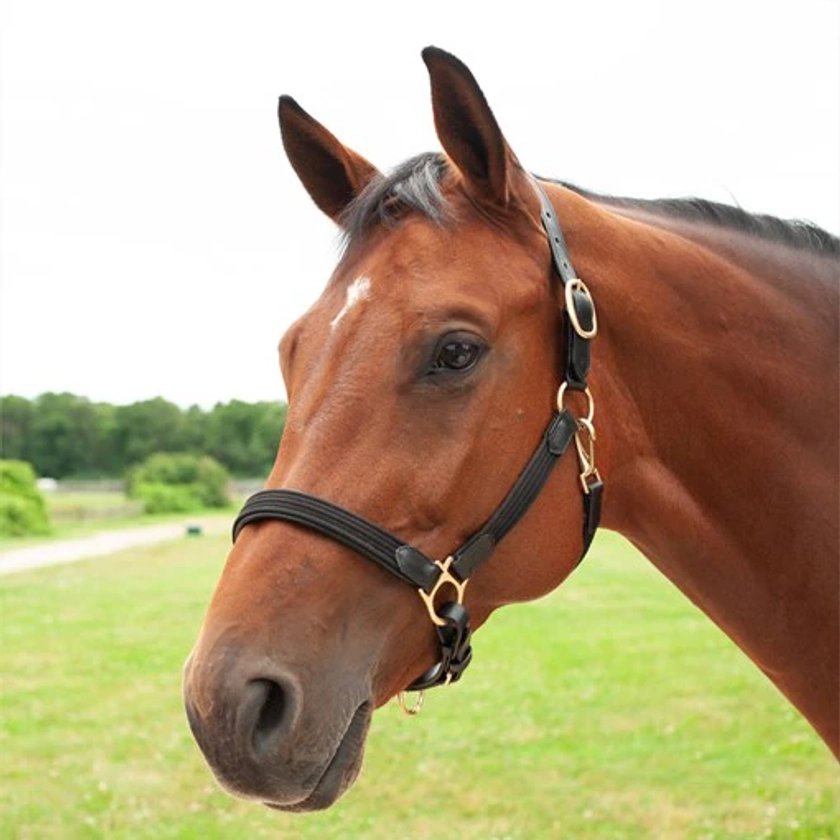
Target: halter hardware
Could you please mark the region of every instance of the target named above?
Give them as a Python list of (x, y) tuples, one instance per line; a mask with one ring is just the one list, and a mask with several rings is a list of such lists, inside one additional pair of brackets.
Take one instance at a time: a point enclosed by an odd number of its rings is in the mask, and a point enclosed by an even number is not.
[(447, 621), (437, 613), (435, 605), (436, 597), (443, 586), (449, 585), (454, 588), (456, 596), (455, 604), (464, 605), (464, 592), (470, 579), (458, 580), (449, 570), (454, 558), (450, 555), (444, 562), (435, 561), (435, 565), (440, 569), (441, 573), (429, 594), (421, 588), (417, 590), (426, 607), (432, 622), (439, 627), (445, 626)]
[[(565, 285), (565, 296), (566, 310), (576, 333), (580, 338), (588, 340), (594, 338), (597, 334), (598, 329), (597, 322), (597, 316), (592, 298), (588, 288), (583, 281), (578, 278), (574, 278)], [(587, 329), (582, 325), (581, 316), (578, 311), (578, 305), (588, 306), (591, 310), (591, 326)], [(581, 301), (586, 302), (581, 305)]]
[(425, 695), (423, 691), (417, 692), (413, 705), (409, 706), (406, 701), (406, 692), (400, 691), (397, 695), (397, 703), (401, 712), (407, 716), (415, 716), (419, 714), (422, 709)]
[[(594, 415), (594, 400), (590, 389), (587, 387), (578, 391), (585, 396), (587, 405), (587, 413), (585, 417), (578, 420), (577, 423), (584, 423), (591, 427), (593, 423)], [(565, 403), (566, 399), (566, 395), (570, 387), (569, 382), (565, 382), (559, 387), (556, 400), (558, 411), (562, 413), (566, 408)]]
[[(583, 392), (587, 402), (587, 415), (577, 419), (577, 430), (574, 436), (574, 441), (581, 471), (579, 477), (583, 493), (589, 495), (593, 486), (602, 483), (595, 462), (595, 449), (596, 433), (594, 423), (594, 399), (588, 386)], [(563, 411), (565, 407), (565, 397), (570, 384), (563, 382), (558, 390), (557, 399), (558, 411)]]
[[(586, 382), (590, 363), (589, 342), (598, 332), (594, 302), (586, 285), (575, 275), (553, 207), (538, 182), (533, 181), (542, 205), (541, 219), (547, 235), (555, 270), (564, 287), (565, 313), (566, 375), (557, 392), (557, 408), (533, 455), (502, 502), (483, 527), (443, 561), (435, 561), (376, 524), (336, 504), (301, 491), (289, 489), (268, 489), (256, 492), (246, 502), (233, 524), (233, 541), (248, 523), (270, 519), (290, 522), (325, 535), (369, 559), (417, 589), (438, 636), (441, 658), (405, 690), (420, 692), (412, 706), (407, 705), (404, 691), (397, 694), (398, 707), (409, 716), (421, 712), (424, 689), (457, 681), (472, 659), (471, 632), (464, 596), (471, 574), (491, 556), (497, 544), (514, 527), (536, 499), (560, 457), (574, 440), (578, 458), (583, 499), (583, 550), (578, 564), (588, 550), (599, 524), (603, 484), (595, 464), (594, 400)], [(587, 415), (577, 419), (565, 404), (569, 389), (585, 395)], [(445, 586), (453, 588), (455, 598), (437, 606), (438, 595)]]

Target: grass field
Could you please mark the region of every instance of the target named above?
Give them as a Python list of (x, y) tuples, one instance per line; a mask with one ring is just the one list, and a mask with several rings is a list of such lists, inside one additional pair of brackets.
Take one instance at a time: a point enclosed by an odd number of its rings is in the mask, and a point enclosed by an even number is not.
[(171, 543), (96, 560), (0, 578), (2, 621), (2, 692), (0, 837), (23, 840), (101, 838), (231, 838), (463, 839), (586, 838), (840, 838), (840, 772), (829, 752), (761, 674), (716, 629), (619, 539), (604, 533), (582, 567), (560, 591), (536, 603), (502, 610), (476, 635), (474, 663), (461, 685), (430, 691), (421, 717), (407, 720), (391, 705), (375, 714), (362, 777), (330, 812), (292, 817), (229, 798), (217, 789), (187, 730), (180, 699), (180, 668), (193, 642), (228, 545), (224, 537)]
[(77, 491), (65, 492), (52, 492), (45, 495), (48, 509), (51, 514), (61, 514), (67, 511), (74, 511), (78, 509), (82, 509), (88, 512), (93, 516), (96, 512), (120, 507), (129, 501), (124, 492), (110, 491)]

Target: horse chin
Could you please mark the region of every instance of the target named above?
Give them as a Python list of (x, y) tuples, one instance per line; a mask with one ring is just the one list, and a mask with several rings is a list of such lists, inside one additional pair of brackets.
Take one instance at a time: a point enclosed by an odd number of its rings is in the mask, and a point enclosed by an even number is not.
[(304, 799), (291, 803), (265, 800), (263, 804), (273, 809), (288, 812), (309, 812), (323, 810), (334, 804), (355, 782), (362, 767), (365, 743), (372, 716), (372, 703), (366, 700), (356, 711), (326, 768), (310, 793)]

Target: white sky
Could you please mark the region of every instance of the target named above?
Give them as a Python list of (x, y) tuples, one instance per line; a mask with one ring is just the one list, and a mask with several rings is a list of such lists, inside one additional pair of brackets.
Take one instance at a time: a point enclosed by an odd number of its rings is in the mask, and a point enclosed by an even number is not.
[(304, 194), (282, 152), (276, 120), (276, 96), (289, 93), (341, 138), (384, 170), (420, 151), (437, 149), (421, 48), (431, 43), (455, 53), (473, 69), (510, 143), (527, 168), (601, 191), (648, 197), (691, 194), (724, 201), (735, 199), (748, 210), (811, 219), (837, 234), (840, 224), (840, 0), (657, 2), (529, 2), (282, 2), (31, 0), (3, 0), (2, 9), (0, 171), (0, 392), (34, 396), (46, 390), (65, 390), (117, 404), (160, 395), (181, 405), (283, 397), (275, 346), (284, 329), (317, 297), (335, 262), (335, 230)]

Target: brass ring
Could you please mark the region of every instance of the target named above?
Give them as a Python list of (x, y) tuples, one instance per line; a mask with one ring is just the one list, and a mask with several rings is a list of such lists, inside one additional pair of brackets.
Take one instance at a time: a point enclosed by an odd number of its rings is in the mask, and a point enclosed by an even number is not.
[(413, 706), (409, 707), (406, 703), (405, 696), (406, 692), (402, 692), (402, 691), (397, 694), (397, 699), (398, 705), (403, 714), (407, 716), (415, 716), (419, 714), (422, 708), (424, 700), (424, 692), (422, 691), (417, 692), (417, 698)]
[[(589, 428), (593, 428), (594, 408), (594, 401), (590, 389), (587, 387), (583, 392), (587, 400), (587, 417), (577, 422), (583, 422)], [(557, 404), (558, 412), (562, 413), (565, 408), (565, 395), (568, 388), (568, 382), (563, 382), (558, 390), (557, 397)]]

